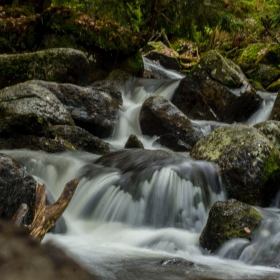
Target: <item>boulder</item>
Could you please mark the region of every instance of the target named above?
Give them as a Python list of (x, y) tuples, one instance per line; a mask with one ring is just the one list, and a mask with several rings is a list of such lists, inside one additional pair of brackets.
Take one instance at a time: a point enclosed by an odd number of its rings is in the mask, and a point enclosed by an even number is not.
[(119, 105), (122, 105), (123, 103), (122, 95), (129, 92), (134, 81), (134, 79), (132, 75), (119, 69), (116, 69), (111, 72), (107, 78), (101, 81), (97, 82), (96, 82), (92, 85), (93, 89), (97, 90), (101, 90), (106, 92), (112, 97), (116, 100)]
[(164, 134), (169, 133), (176, 135), (179, 139), (192, 146), (200, 139), (203, 135), (200, 128), (196, 125), (191, 123), (187, 116), (186, 116), (175, 106), (170, 102), (163, 97), (159, 96), (148, 98), (143, 104), (140, 113), (140, 124), (142, 131), (144, 135), (152, 136), (157, 135), (159, 136)]
[(181, 68), (178, 58), (179, 58), (179, 54), (175, 51), (171, 49), (164, 44), (160, 41), (157, 42), (153, 41), (154, 42), (149, 42), (146, 47), (144, 47), (142, 51), (145, 57), (153, 61), (157, 61), (160, 65), (167, 69), (169, 69), (179, 71)]
[(65, 140), (70, 143), (72, 147), (76, 150), (80, 150), (85, 151), (96, 154), (100, 154), (102, 155), (107, 153), (111, 150), (108, 144), (96, 137), (91, 134), (87, 131), (79, 127), (75, 126), (64, 126), (58, 125), (60, 126), (52, 126), (48, 131), (48, 133), (50, 137), (55, 139), (56, 140)]
[(1, 279), (4, 280), (20, 279), (25, 280), (35, 280), (39, 279), (44, 280), (54, 279), (67, 280), (79, 279), (82, 280), (93, 280), (97, 278), (89, 273), (73, 260), (66, 255), (63, 251), (50, 243), (51, 242), (40, 245), (28, 236), (29, 232), (22, 228), (17, 228), (8, 223), (1, 221), (0, 224), (0, 237), (1, 249), (0, 253), (1, 265)]
[(273, 144), (265, 135), (255, 128), (243, 125), (232, 125), (218, 128), (200, 140), (192, 149), (190, 155), (194, 158), (200, 160), (205, 160), (213, 162), (219, 165), (221, 169), (221, 175), (225, 185), (227, 192), (229, 198), (234, 198), (245, 203), (253, 205), (269, 206), (274, 198), (279, 189), (280, 172), (280, 154)]
[(280, 95), (280, 91), (278, 91), (278, 94), (276, 98), (270, 115), (269, 119), (272, 120), (280, 121)]
[(192, 147), (181, 140), (180, 141), (179, 137), (173, 134), (169, 133), (168, 133), (160, 136), (155, 142), (176, 152), (189, 152), (192, 148)]
[(234, 238), (246, 238), (251, 240), (253, 233), (260, 224), (262, 218), (258, 211), (252, 207), (244, 203), (238, 201), (231, 199), (227, 201), (218, 201), (211, 207), (208, 218), (207, 223), (202, 232), (199, 239), (199, 244), (204, 248), (212, 252), (218, 249), (225, 242)]
[(71, 83), (81, 85), (86, 84), (88, 80), (89, 63), (84, 53), (80, 51), (68, 48), (58, 48), (56, 49), (49, 49), (32, 53), (28, 53), (7, 55), (0, 55), (0, 88), (2, 88), (33, 79), (38, 79), (62, 83)]
[(128, 139), (126, 143), (125, 144), (124, 148), (129, 149), (133, 148), (137, 148), (144, 149), (143, 143), (138, 139), (136, 135), (132, 134), (131, 134)]
[(36, 150), (40, 150), (44, 151), (48, 153), (57, 153), (76, 150), (76, 149), (73, 144), (61, 138), (53, 139), (45, 137), (41, 137), (33, 135), (18, 135), (14, 134), (9, 137), (0, 137), (0, 149), (10, 150), (15, 149), (23, 149)]
[(110, 136), (114, 129), (118, 118), (118, 109), (119, 107), (117, 103), (106, 91), (77, 86), (72, 84), (60, 84), (49, 82), (35, 80), (28, 83), (33, 84), (43, 87), (53, 93), (61, 102), (71, 115), (77, 125), (85, 129), (94, 135), (100, 137), (106, 137)]
[[(16, 85), (0, 90), (0, 118), (3, 127), (5, 121), (7, 126), (19, 126), (23, 125), (22, 129), (29, 130), (31, 131), (38, 128), (39, 131), (45, 128), (47, 122), (51, 124), (56, 124), (75, 125), (69, 113), (55, 95), (47, 89), (35, 84), (25, 83), (21, 83)], [(29, 119), (35, 120), (35, 123), (30, 125), (30, 128), (26, 127), (28, 126), (27, 121)]]
[(29, 224), (32, 222), (34, 214), (36, 182), (34, 178), (26, 173), (25, 169), (17, 162), (14, 159), (2, 153), (0, 155), (0, 218), (6, 220), (11, 220), (14, 215), (22, 203), (26, 203), (30, 209), (24, 219), (24, 224)]
[(191, 118), (200, 119), (215, 120), (229, 123), (245, 121), (253, 112), (257, 110), (261, 102), (261, 99), (253, 88), (249, 83), (239, 67), (229, 60), (222, 57), (217, 51), (213, 50), (208, 52), (201, 58), (199, 62), (191, 71), (180, 83), (179, 87), (177, 88), (171, 101), (184, 113)]
[(270, 44), (264, 43), (256, 43), (254, 44), (249, 44), (241, 53), (236, 60), (237, 63), (241, 68), (247, 77), (258, 82), (260, 82), (263, 87), (266, 88), (276, 80), (280, 75), (280, 71), (278, 66), (280, 63), (280, 51), (279, 44), (275, 43)]
[(276, 121), (270, 120), (265, 122), (259, 123), (253, 126), (256, 128), (264, 134), (274, 145), (279, 151), (280, 149), (280, 121)]

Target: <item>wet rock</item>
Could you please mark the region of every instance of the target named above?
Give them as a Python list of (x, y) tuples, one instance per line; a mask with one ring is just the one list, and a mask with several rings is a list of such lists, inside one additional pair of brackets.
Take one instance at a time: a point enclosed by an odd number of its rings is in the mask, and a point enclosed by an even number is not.
[(261, 220), (261, 215), (252, 207), (244, 203), (232, 199), (227, 201), (218, 201), (211, 207), (208, 218), (207, 223), (200, 236), (199, 243), (202, 247), (212, 252), (218, 249), (222, 244), (231, 239), (236, 238), (246, 238), (250, 240), (252, 239), (252, 234), (260, 224)]
[(145, 48), (143, 48), (142, 52), (144, 53), (145, 57), (153, 61), (157, 61), (160, 65), (167, 69), (170, 69), (178, 71), (181, 69), (180, 64), (178, 60), (179, 54), (175, 51), (169, 48), (161, 42), (157, 42), (149, 42)]
[(195, 67), (191, 71), (180, 83), (179, 87), (177, 88), (171, 101), (184, 113), (191, 118), (213, 120), (221, 121), (229, 123), (245, 121), (260, 105), (261, 99), (253, 88), (249, 83), (239, 67), (229, 60), (221, 56), (218, 52), (213, 50), (206, 53)]
[(187, 267), (196, 265), (192, 262), (188, 261), (184, 259), (176, 258), (172, 258), (174, 259), (168, 259), (160, 261), (160, 264), (163, 266), (167, 266), (182, 267)]
[(68, 48), (59, 48), (55, 49), (51, 49), (30, 53), (7, 55), (0, 55), (0, 88), (2, 88), (33, 79), (38, 79), (62, 83), (72, 83), (80, 85), (86, 84), (88, 80), (88, 61), (84, 53), (80, 51)]
[(278, 94), (274, 103), (269, 119), (271, 120), (275, 120), (280, 121), (280, 95), (280, 91), (278, 91)]
[(191, 151), (191, 156), (196, 159), (212, 161), (219, 165), (221, 169), (221, 174), (225, 184), (227, 192), (229, 198), (234, 198), (240, 201), (253, 205), (269, 206), (279, 189), (280, 169), (280, 154), (271, 141), (255, 128), (243, 125), (232, 125), (218, 128), (203, 138), (195, 145)]
[(38, 85), (47, 89), (55, 95), (69, 112), (77, 125), (85, 129), (94, 135), (100, 137), (106, 137), (110, 136), (114, 129), (117, 121), (119, 107), (116, 101), (106, 92), (102, 90), (97, 90), (85, 87), (82, 87), (71, 84), (60, 84), (49, 82), (35, 80), (28, 83)]
[(36, 121), (35, 128), (42, 130), (46, 126), (46, 122), (53, 124), (60, 124), (75, 125), (70, 115), (55, 95), (45, 88), (35, 84), (25, 83), (21, 83), (16, 85), (2, 89), (0, 92), (0, 119), (7, 121), (7, 126), (21, 126), (20, 122), (22, 122), (25, 130), (34, 130), (31, 125), (30, 129), (26, 128), (26, 121), (25, 117)]
[(192, 148), (192, 147), (179, 139), (176, 135), (169, 133), (170, 134), (165, 134), (160, 136), (159, 139), (156, 140), (156, 143), (160, 143), (159, 144), (172, 150), (172, 151), (179, 152), (189, 152)]
[(1, 153), (0, 156), (0, 218), (6, 220), (11, 220), (14, 215), (22, 203), (26, 203), (29, 207), (29, 211), (24, 219), (25, 224), (29, 224), (32, 222), (34, 214), (35, 196), (36, 181), (32, 176), (28, 175), (23, 167), (13, 159), (5, 154)]
[(45, 137), (40, 137), (32, 135), (17, 135), (15, 134), (10, 137), (6, 137), (4, 138), (0, 137), (0, 149), (10, 149), (8, 150), (17, 149), (25, 149), (34, 150), (36, 151), (41, 150), (50, 153), (56, 153), (76, 150), (76, 148), (70, 143), (62, 138), (52, 139)]
[(101, 90), (106, 92), (116, 100), (119, 105), (122, 105), (123, 103), (122, 95), (128, 92), (129, 92), (130, 89), (134, 80), (132, 75), (119, 69), (115, 69), (117, 70), (112, 71), (106, 79), (95, 83), (92, 86), (94, 90)]
[(142, 143), (137, 137), (136, 135), (132, 134), (131, 134), (128, 139), (124, 147), (124, 148), (128, 149), (133, 148), (137, 148), (144, 149), (144, 147)]
[(169, 133), (176, 135), (179, 139), (192, 146), (203, 136), (201, 131), (199, 127), (192, 123), (179, 109), (166, 99), (162, 97), (158, 96), (159, 97), (150, 97), (143, 103), (140, 114), (140, 123), (143, 134), (151, 136), (157, 135), (159, 136), (164, 134)]
[(85, 130), (79, 127), (75, 126), (53, 126), (49, 129), (48, 133), (50, 137), (56, 139), (56, 140), (60, 139), (65, 140), (70, 143), (76, 149), (74, 150), (79, 150), (86, 151), (91, 153), (100, 154), (105, 154), (109, 152), (110, 148), (108, 144), (96, 137), (91, 134)]
[(279, 151), (280, 149), (280, 123), (279, 121), (275, 121), (272, 120), (260, 123), (259, 123), (253, 126), (256, 128), (264, 134), (274, 145)]
[(44, 280), (54, 279), (69, 280), (75, 279), (86, 280), (93, 280), (97, 278), (90, 274), (74, 261), (70, 258), (60, 249), (49, 243), (41, 245), (29, 238), (27, 231), (21, 228), (16, 228), (9, 224), (2, 221), (0, 224), (0, 237), (1, 249), (0, 253), (1, 265), (1, 279), (4, 280), (20, 279), (25, 280), (35, 280), (39, 279)]

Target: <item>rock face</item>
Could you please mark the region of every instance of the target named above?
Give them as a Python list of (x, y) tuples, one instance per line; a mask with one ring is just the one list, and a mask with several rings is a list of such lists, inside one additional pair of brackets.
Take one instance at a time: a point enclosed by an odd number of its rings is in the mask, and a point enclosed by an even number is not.
[(91, 275), (78, 264), (67, 256), (62, 250), (49, 243), (41, 245), (29, 238), (27, 231), (21, 228), (15, 228), (9, 223), (5, 223), (1, 220), (0, 225), (0, 237), (1, 249), (0, 253), (1, 263), (1, 279), (4, 280), (20, 279), (25, 280), (35, 280), (39, 279), (44, 280), (56, 279), (65, 280), (72, 280), (76, 279), (85, 280), (92, 280), (97, 279), (95, 276)]
[(140, 114), (140, 123), (143, 134), (151, 136), (157, 135), (159, 136), (164, 134), (169, 133), (176, 135), (179, 139), (192, 146), (200, 139), (203, 135), (199, 127), (191, 123), (191, 121), (175, 106), (170, 102), (164, 98), (159, 96), (160, 97), (150, 97), (143, 103)]
[(236, 125), (218, 128), (203, 138), (195, 145), (191, 151), (191, 156), (200, 160), (206, 160), (214, 162), (220, 166), (222, 175), (229, 198), (234, 198), (240, 201), (253, 205), (257, 204), (264, 206), (269, 206), (273, 198), (279, 189), (280, 169), (280, 155), (278, 150), (274, 147), (273, 143), (255, 128), (242, 125)]
[(48, 133), (52, 139), (60, 140), (59, 139), (68, 141), (75, 150), (79, 150), (86, 151), (91, 153), (100, 154), (105, 154), (109, 152), (110, 148), (108, 144), (96, 137), (91, 134), (85, 130), (79, 127), (75, 126), (53, 126), (49, 129)]
[(33, 79), (38, 79), (62, 83), (72, 83), (80, 85), (86, 84), (88, 80), (89, 63), (84, 53), (77, 50), (66, 48), (59, 48), (55, 49), (51, 49), (30, 53), (7, 55), (0, 55), (0, 88), (2, 88)]
[(211, 207), (207, 223), (200, 236), (199, 242), (202, 247), (208, 250), (213, 251), (217, 249), (225, 242), (231, 239), (236, 238), (246, 238), (250, 240), (255, 229), (260, 225), (261, 219), (261, 215), (252, 207), (244, 203), (232, 199), (227, 201), (218, 201)]
[(33, 177), (27, 174), (24, 168), (20, 166), (17, 162), (10, 157), (4, 154), (0, 154), (0, 214), (1, 212), (0, 218), (6, 220), (11, 220), (14, 215), (18, 209), (21, 203), (26, 203), (30, 209), (25, 218), (24, 219), (25, 224), (29, 224), (32, 222), (34, 214), (35, 196), (36, 181)]
[(77, 125), (85, 129), (94, 135), (100, 137), (107, 137), (111, 135), (117, 121), (119, 107), (116, 101), (108, 94), (102, 90), (96, 90), (71, 84), (60, 84), (42, 81), (30, 81), (30, 83), (38, 85), (47, 89), (55, 95), (69, 112)]
[(164, 134), (159, 137), (160, 138), (156, 140), (156, 143), (160, 143), (159, 144), (172, 150), (172, 151), (179, 152), (189, 152), (192, 148), (192, 147), (179, 139), (176, 135), (170, 133), (168, 134)]
[(33, 116), (37, 116), (36, 124), (40, 123), (45, 126), (44, 122), (48, 122), (52, 124), (62, 124), (75, 125), (70, 115), (59, 100), (47, 89), (42, 87), (35, 84), (26, 83), (22, 83), (14, 86), (9, 87), (5, 88), (0, 91), (0, 119), (5, 119), (6, 122), (12, 124), (15, 119), (19, 120), (32, 115)]
[(280, 121), (280, 95), (280, 91), (279, 91), (273, 106), (270, 117), (269, 119), (271, 120), (275, 120)]
[(199, 62), (181, 82), (174, 95), (171, 101), (184, 113), (189, 117), (195, 119), (202, 119), (223, 121), (228, 123), (244, 121), (260, 106), (261, 99), (256, 93), (252, 86), (248, 82), (239, 67), (229, 60), (223, 57), (216, 51), (213, 50), (208, 52), (201, 58)]

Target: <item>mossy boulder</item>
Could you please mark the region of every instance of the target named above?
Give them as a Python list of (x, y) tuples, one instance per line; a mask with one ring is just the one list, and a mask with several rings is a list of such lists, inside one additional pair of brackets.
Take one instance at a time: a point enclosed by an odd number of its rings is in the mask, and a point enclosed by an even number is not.
[(261, 99), (256, 93), (254, 89), (249, 83), (239, 67), (231, 61), (225, 58), (215, 50), (208, 52), (201, 58), (199, 62), (191, 71), (180, 83), (173, 96), (171, 101), (184, 113), (191, 118), (196, 119), (202, 119), (223, 121), (228, 123), (245, 121), (260, 105)]
[(276, 81), (271, 83), (266, 89), (268, 92), (278, 92), (280, 89), (280, 79), (279, 79)]
[(76, 126), (64, 126), (60, 125), (58, 126), (53, 126), (49, 128), (48, 133), (49, 137), (56, 140), (65, 140), (70, 143), (74, 150), (79, 150), (86, 151), (91, 153), (104, 155), (110, 151), (110, 148), (108, 144), (81, 128)]
[(260, 131), (273, 143), (276, 148), (280, 151), (280, 121), (278, 121), (270, 120), (265, 122), (259, 123), (253, 126), (256, 128)]
[(2, 88), (33, 79), (41, 79), (46, 81), (50, 81), (63, 83), (72, 83), (80, 85), (87, 83), (88, 75), (88, 60), (83, 52), (72, 49), (66, 49), (61, 48), (57, 49), (51, 49), (30, 53), (7, 55), (0, 55), (0, 88)]
[(143, 143), (139, 140), (137, 136), (133, 134), (131, 134), (125, 144), (124, 148), (129, 149), (133, 148), (144, 149)]
[[(35, 126), (40, 130), (45, 127), (45, 123), (56, 124), (75, 125), (69, 113), (55, 95), (45, 88), (35, 84), (25, 83), (21, 83), (16, 85), (4, 88), (5, 89), (0, 90), (0, 121), (2, 118), (2, 124), (5, 126), (4, 120), (6, 122), (6, 126), (21, 126), (20, 122), (24, 123), (25, 129), (32, 131), (32, 124), (30, 128), (26, 128), (26, 121), (24, 118), (28, 116), (36, 122)], [(39, 127), (41, 123), (42, 128)]]
[(280, 49), (279, 44), (274, 43), (270, 44), (264, 43), (257, 43), (253, 44), (250, 44), (243, 50), (236, 60), (236, 63), (240, 66), (242, 70), (248, 78), (252, 79), (261, 83), (264, 88), (268, 88), (269, 85), (276, 81), (280, 74)]
[(221, 170), (221, 175), (225, 185), (227, 192), (229, 198), (234, 198), (245, 203), (253, 205), (269, 206), (274, 198), (280, 187), (279, 181), (280, 179), (280, 153), (269, 139), (265, 135), (255, 128), (243, 125), (232, 125), (218, 128), (200, 140), (193, 148), (190, 153), (193, 158), (200, 160), (205, 160), (213, 162), (219, 165)]
[(53, 93), (60, 101), (68, 111), (75, 122), (76, 125), (81, 127), (98, 137), (106, 137), (110, 136), (114, 129), (118, 118), (118, 110), (119, 106), (117, 102), (106, 92), (102, 90), (90, 89), (92, 88), (78, 86), (71, 84), (60, 84), (56, 83), (34, 80), (29, 82), (30, 85), (38, 85)]
[(211, 207), (208, 218), (207, 223), (200, 236), (199, 243), (202, 247), (212, 252), (216, 250), (224, 243), (234, 238), (245, 238), (251, 240), (253, 233), (260, 224), (261, 220), (261, 216), (257, 210), (250, 206), (246, 204), (233, 199), (226, 201), (218, 201)]
[(148, 98), (143, 104), (140, 113), (140, 124), (143, 134), (150, 136), (158, 135), (159, 136), (168, 133), (175, 134), (179, 139), (192, 146), (200, 139), (203, 135), (200, 128), (196, 125), (191, 123), (187, 116), (186, 116), (175, 106), (170, 102), (163, 97), (159, 96)]
[(144, 47), (142, 51), (145, 57), (153, 61), (157, 61), (160, 65), (167, 69), (170, 69), (178, 71), (182, 68), (181, 67), (179, 61), (179, 55), (175, 50), (171, 49), (164, 44), (160, 41), (156, 42), (149, 42), (146, 47)]

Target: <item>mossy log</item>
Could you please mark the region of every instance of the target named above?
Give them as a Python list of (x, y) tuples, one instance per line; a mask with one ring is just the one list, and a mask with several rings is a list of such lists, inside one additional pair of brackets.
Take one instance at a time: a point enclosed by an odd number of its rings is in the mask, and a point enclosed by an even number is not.
[[(58, 200), (52, 205), (46, 205), (46, 186), (37, 183), (36, 188), (36, 192), (35, 213), (33, 221), (28, 227), (31, 235), (36, 241), (41, 242), (41, 241), (45, 235), (51, 228), (63, 213), (67, 207), (71, 200), (78, 184), (78, 180), (74, 179), (66, 184), (62, 193)], [(19, 208), (15, 214), (12, 220), (13, 223), (18, 226), (21, 225), (23, 219), (25, 215), (28, 211), (28, 206), (25, 204), (21, 204)]]

